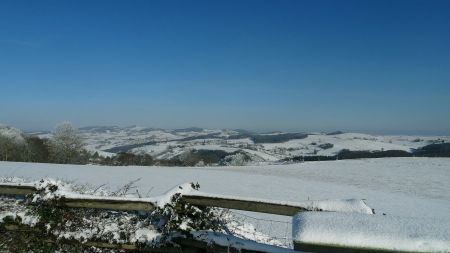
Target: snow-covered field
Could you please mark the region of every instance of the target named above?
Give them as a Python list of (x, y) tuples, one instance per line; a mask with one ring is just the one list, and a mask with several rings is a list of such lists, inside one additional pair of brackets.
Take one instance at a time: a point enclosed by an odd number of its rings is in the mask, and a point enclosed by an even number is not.
[(450, 218), (450, 158), (386, 158), (380, 159), (346, 160), (322, 162), (311, 162), (287, 165), (246, 166), (232, 167), (140, 167), (136, 166), (122, 167), (116, 167), (85, 165), (67, 165), (0, 162), (0, 176), (7, 177), (23, 177), (35, 180), (45, 177), (57, 178), (96, 185), (105, 184), (113, 188), (120, 186), (132, 180), (142, 178), (137, 183), (140, 192), (144, 194), (159, 195), (176, 185), (192, 181), (200, 183), (202, 191), (212, 193), (279, 200), (294, 201), (328, 199), (341, 199), (352, 198), (367, 199), (367, 203), (379, 214), (384, 213), (391, 215), (411, 217), (427, 217)]
[[(225, 167), (149, 167), (129, 166), (125, 167), (115, 166), (39, 164), (29, 163), (0, 162), (0, 177), (21, 177), (32, 181), (47, 177), (62, 179), (80, 184), (100, 185), (105, 184), (113, 190), (137, 178), (142, 178), (136, 184), (140, 193), (145, 196), (158, 196), (177, 185), (187, 182), (200, 182), (201, 191), (215, 194), (298, 202), (307, 200), (342, 199), (366, 199), (366, 203), (376, 211), (378, 217), (403, 217), (413, 221), (417, 218), (433, 220), (442, 231), (450, 231), (444, 226), (450, 225), (450, 158), (385, 158), (380, 159), (345, 160), (335, 161), (310, 162), (286, 165), (276, 165)], [(267, 230), (261, 232), (274, 231), (291, 235), (289, 224), (291, 217), (251, 213), (252, 218), (243, 221), (258, 226), (259, 219), (268, 219), (281, 222), (270, 225)], [(237, 212), (247, 216), (249, 212)], [(318, 234), (314, 233), (314, 237), (310, 237), (316, 240)], [(310, 229), (305, 231), (312, 233)]]

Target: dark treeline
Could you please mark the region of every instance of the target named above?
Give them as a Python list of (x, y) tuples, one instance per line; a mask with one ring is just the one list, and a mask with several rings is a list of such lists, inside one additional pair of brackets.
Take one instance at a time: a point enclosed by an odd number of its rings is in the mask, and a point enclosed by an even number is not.
[[(159, 166), (195, 166), (200, 164), (205, 165), (214, 165), (221, 164), (228, 156), (240, 153), (240, 151), (233, 152), (231, 153), (220, 150), (197, 150), (189, 150), (179, 155), (169, 159), (155, 159), (151, 156), (147, 154), (120, 153), (114, 156), (110, 157), (100, 157), (95, 153), (91, 162), (104, 165), (127, 166), (131, 165), (152, 166), (152, 165)], [(243, 157), (249, 159), (249, 157)]]
[(80, 164), (86, 164), (90, 162), (93, 155), (84, 149), (72, 151), (70, 155), (68, 154), (67, 150), (58, 150), (59, 147), (55, 147), (53, 143), (48, 139), (44, 139), (34, 136), (24, 136), (24, 142), (15, 142), (8, 140), (0, 140), (0, 161), (30, 162), (41, 163), (57, 163)]
[(77, 130), (69, 123), (63, 123), (55, 128), (51, 138), (40, 138), (36, 136), (24, 134), (12, 128), (4, 128), (3, 134), (0, 134), (0, 160), (5, 161), (32, 162), (45, 163), (51, 163), (84, 164), (89, 163), (92, 154), (85, 150), (82, 139)]
[(236, 139), (249, 138), (255, 143), (282, 143), (290, 140), (299, 139), (303, 139), (309, 136), (307, 135), (309, 134), (299, 133), (288, 133), (266, 134), (255, 134), (247, 132), (242, 132), (242, 133), (228, 137), (230, 139)]
[(417, 156), (434, 157), (450, 157), (450, 143), (440, 143), (438, 144), (432, 144), (422, 147), (415, 151), (415, 155)]
[(146, 166), (150, 166), (155, 165), (155, 160), (149, 155), (138, 155), (130, 153), (120, 153), (114, 156), (110, 157), (100, 157), (97, 152), (95, 152), (92, 158), (92, 163), (94, 163), (103, 165), (124, 166), (133, 165)]
[(292, 161), (296, 162), (309, 161), (320, 161), (339, 160), (354, 159), (373, 158), (377, 158), (400, 157), (412, 157), (413, 154), (405, 151), (399, 150), (377, 151), (351, 151), (345, 149), (341, 151), (336, 155), (328, 156), (316, 156), (318, 155), (310, 156), (298, 156), (291, 158), (284, 159), (284, 161)]
[(307, 161), (318, 161), (339, 160), (352, 159), (375, 158), (402, 157), (450, 157), (450, 143), (439, 143), (437, 144), (431, 144), (410, 152), (399, 150), (375, 151), (352, 151), (345, 149), (341, 151), (336, 155), (330, 156), (298, 156), (284, 159), (284, 161), (292, 161), (296, 162)]
[(33, 136), (25, 136), (24, 141), (20, 142), (11, 140), (6, 138), (0, 137), (0, 160), (5, 161), (15, 161), (38, 162), (47, 162), (50, 160), (49, 147), (47, 141)]

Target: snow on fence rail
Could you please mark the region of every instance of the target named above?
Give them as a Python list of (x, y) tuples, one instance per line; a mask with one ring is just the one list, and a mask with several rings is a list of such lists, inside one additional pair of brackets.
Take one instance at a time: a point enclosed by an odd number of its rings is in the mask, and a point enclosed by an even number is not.
[[(192, 192), (186, 191), (182, 193), (182, 200), (193, 205), (225, 208), (271, 214), (291, 216), (299, 212), (308, 211), (332, 211), (351, 212), (373, 214), (373, 210), (366, 205), (364, 201), (355, 199), (341, 200), (330, 200), (314, 201), (292, 202), (257, 199), (211, 194), (200, 192)], [(88, 195), (76, 194), (68, 194), (63, 196), (61, 204), (68, 207), (79, 208), (86, 208), (109, 209), (125, 211), (149, 211), (153, 210), (158, 206), (165, 204), (175, 192), (180, 191), (176, 188), (164, 195), (150, 198), (101, 197)], [(4, 183), (0, 185), (0, 194), (17, 195), (26, 195), (36, 192), (37, 188), (32, 184), (18, 184)], [(183, 189), (189, 189), (188, 186)]]
[[(55, 193), (59, 196), (59, 200), (57, 204), (65, 207), (76, 208), (107, 209), (125, 211), (152, 211), (159, 207), (165, 206), (175, 194), (180, 194), (183, 201), (192, 205), (201, 206), (216, 207), (271, 214), (290, 216), (307, 211), (346, 212), (364, 214), (374, 214), (373, 209), (367, 206), (364, 201), (352, 199), (348, 200), (333, 200), (311, 201), (295, 202), (279, 201), (210, 194), (198, 191), (191, 191), (190, 185), (182, 185), (171, 190), (165, 194), (160, 196), (148, 198), (110, 197), (96, 196), (71, 192), (60, 189)], [(214, 241), (218, 248), (215, 248), (215, 252), (228, 252), (230, 240), (235, 241), (243, 252), (293, 252), (292, 250), (250, 241), (229, 235), (221, 246), (220, 242), (224, 238), (220, 238), (213, 234), (207, 234), (206, 240), (210, 240), (212, 235), (216, 237)], [(14, 195), (22, 196), (39, 192), (40, 187), (31, 183), (0, 183), (0, 195)], [(186, 247), (193, 247), (199, 249), (204, 249), (209, 246), (203, 241), (193, 240), (185, 240), (181, 244)], [(98, 247), (117, 248), (125, 249), (125, 247), (132, 250), (133, 246), (106, 244), (102, 243)], [(4, 227), (12, 231), (17, 230), (17, 226), (13, 225)], [(247, 250), (241, 246), (251, 244)], [(286, 228), (290, 227), (290, 223), (283, 223)], [(292, 246), (292, 238), (285, 235), (282, 239), (290, 238)], [(204, 238), (204, 231), (198, 231), (203, 234), (199, 238)], [(255, 238), (259, 236), (259, 234), (255, 234)], [(193, 243), (197, 245), (189, 245)], [(164, 250), (161, 252), (169, 252)]]
[[(415, 219), (370, 215), (375, 212), (361, 200), (332, 200), (293, 202), (279, 201), (210, 194), (198, 191), (190, 191), (191, 187), (183, 185), (175, 188), (163, 195), (157, 197), (145, 198), (104, 197), (62, 191), (58, 194), (61, 198), (60, 204), (67, 207), (80, 208), (108, 209), (126, 211), (151, 211), (168, 203), (174, 194), (181, 194), (182, 200), (192, 205), (224, 208), (280, 215), (293, 216), (293, 228), (291, 240), (295, 250), (318, 252), (434, 252), (450, 252), (450, 235), (447, 230), (450, 225), (450, 221), (438, 221), (431, 219)], [(198, 231), (200, 240), (184, 240), (179, 243), (186, 248), (207, 249), (209, 240), (214, 236), (214, 241), (217, 245), (213, 252), (230, 252), (230, 240), (240, 247), (241, 252), (293, 252), (292, 250), (250, 241), (230, 235), (218, 235), (204, 231)], [(26, 195), (35, 193), (40, 189), (33, 184), (0, 183), (0, 195)], [(95, 242), (91, 242), (96, 246), (103, 247), (136, 250), (136, 245), (120, 245)], [(21, 229), (12, 224), (4, 227), (12, 231)], [(158, 249), (158, 252), (174, 252), (169, 249)], [(284, 227), (288, 227), (291, 223), (283, 222)], [(261, 236), (255, 232), (254, 237)], [(238, 231), (243, 226), (237, 226)], [(269, 229), (272, 229), (272, 220)], [(286, 239), (286, 235), (280, 239)]]

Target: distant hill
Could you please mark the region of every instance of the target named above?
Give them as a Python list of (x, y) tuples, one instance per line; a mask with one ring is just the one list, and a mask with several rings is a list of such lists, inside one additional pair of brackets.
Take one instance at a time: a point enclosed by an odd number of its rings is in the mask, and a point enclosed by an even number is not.
[[(80, 132), (86, 145), (86, 149), (93, 154), (96, 153), (103, 157), (112, 157), (118, 154), (132, 154), (138, 157), (122, 155), (121, 160), (111, 160), (112, 164), (130, 159), (126, 164), (133, 164), (133, 161), (140, 161), (140, 164), (157, 164), (174, 166), (211, 164), (220, 165), (239, 165), (282, 162), (291, 161), (309, 161), (347, 159), (420, 156), (436, 157), (450, 157), (450, 136), (391, 136), (373, 135), (358, 133), (346, 133), (339, 131), (328, 133), (295, 133), (281, 132), (259, 133), (245, 130), (209, 129), (194, 127), (173, 130), (134, 126), (123, 127), (115, 126), (90, 126), (79, 128)], [(17, 129), (2, 125), (0, 129), (0, 136), (14, 136), (18, 139), (23, 138), (23, 134)], [(43, 138), (50, 138), (50, 133), (37, 135)]]
[[(178, 159), (181, 154), (191, 152), (191, 160), (195, 153), (195, 161), (204, 154), (206, 160), (215, 161), (217, 160), (206, 158), (207, 153), (209, 158), (213, 154), (225, 159), (225, 156), (234, 154), (238, 152), (246, 157), (245, 161), (249, 163), (256, 162), (273, 162), (287, 160), (297, 157), (309, 157), (302, 160), (320, 160), (320, 157), (329, 157), (333, 159), (340, 154), (343, 159), (352, 158), (406, 156), (411, 156), (416, 154), (420, 148), (443, 141), (450, 142), (450, 137), (434, 136), (380, 136), (357, 133), (345, 133), (341, 131), (326, 133), (297, 133), (275, 132), (262, 134), (240, 129), (231, 130), (223, 129), (209, 129), (194, 127), (172, 130), (135, 127), (123, 128), (110, 128), (108, 133), (98, 131), (98, 127), (94, 129), (81, 128), (82, 133), (87, 141), (89, 149), (113, 153), (125, 152), (150, 155), (154, 158), (163, 160)], [(202, 151), (192, 153), (195, 149)], [(423, 151), (423, 155), (431, 153)]]

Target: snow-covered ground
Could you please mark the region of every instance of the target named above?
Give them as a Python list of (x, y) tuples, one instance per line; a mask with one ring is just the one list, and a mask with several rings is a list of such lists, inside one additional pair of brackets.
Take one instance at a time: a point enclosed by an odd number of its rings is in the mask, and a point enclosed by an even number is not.
[(351, 213), (333, 212), (320, 213), (316, 212), (305, 212), (297, 214), (294, 218), (293, 233), (295, 240), (304, 243), (362, 248), (379, 249), (386, 249), (404, 252), (449, 252), (450, 248), (450, 234), (448, 229), (450, 226), (450, 220), (446, 219), (426, 218), (409, 218), (393, 216), (368, 215)]
[(278, 200), (293, 201), (328, 199), (346, 199), (351, 198), (366, 199), (369, 206), (373, 207), (378, 214), (385, 213), (389, 215), (412, 217), (437, 217), (450, 218), (450, 158), (386, 158), (384, 159), (372, 159), (313, 162), (285, 165), (248, 166), (230, 167), (141, 167), (137, 166), (119, 167), (84, 165), (67, 165), (0, 162), (0, 176), (13, 177), (23, 177), (35, 180), (45, 177), (58, 178), (97, 185), (106, 184), (113, 188), (117, 187), (137, 178), (142, 178), (137, 184), (141, 193), (149, 192), (152, 196), (159, 195), (176, 185), (191, 181), (200, 183), (202, 191), (211, 193)]
[[(224, 167), (149, 167), (129, 166), (125, 167), (115, 166), (41, 164), (29, 163), (0, 162), (0, 177), (22, 177), (32, 181), (48, 177), (73, 181), (80, 184), (106, 185), (114, 189), (136, 179), (141, 178), (136, 184), (141, 194), (145, 196), (158, 196), (177, 185), (187, 182), (200, 182), (201, 191), (213, 194), (238, 196), (246, 198), (257, 198), (298, 202), (307, 200), (344, 199), (366, 199), (366, 203), (376, 211), (376, 215), (382, 217), (401, 217), (413, 220), (417, 218), (432, 220), (440, 220), (440, 229), (450, 231), (450, 227), (441, 227), (450, 224), (450, 166), (450, 158), (384, 158), (382, 159), (370, 159), (312, 162), (284, 165), (276, 165)], [(270, 226), (264, 232), (278, 231), (290, 235), (289, 223), (292, 217), (250, 213), (253, 218), (245, 220), (256, 227), (261, 226), (258, 219), (268, 219), (281, 222), (277, 223), (270, 222)], [(239, 212), (243, 215), (248, 215), (248, 212)]]

